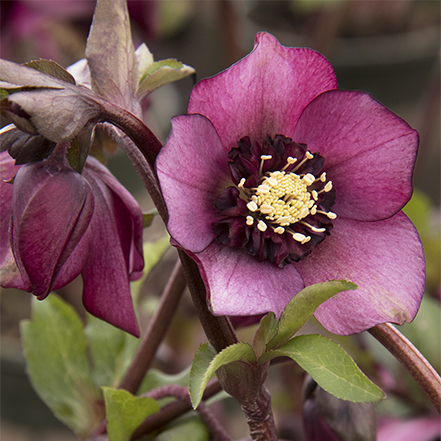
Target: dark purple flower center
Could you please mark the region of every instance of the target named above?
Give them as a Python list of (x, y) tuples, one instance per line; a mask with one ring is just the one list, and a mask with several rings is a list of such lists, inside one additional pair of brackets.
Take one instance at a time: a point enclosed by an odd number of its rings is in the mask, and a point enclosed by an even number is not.
[(323, 241), (333, 227), (332, 220), (337, 217), (330, 209), (335, 200), (335, 190), (323, 171), (324, 159), (320, 154), (307, 151), (307, 146), (282, 135), (276, 135), (272, 140), (268, 135), (262, 145), (249, 137), (242, 138), (228, 154), (232, 180), (234, 185), (225, 189), (213, 203), (221, 219), (212, 225), (217, 243), (229, 246), (242, 247), (260, 261), (269, 260), (281, 267), (289, 263), (298, 261), (308, 255), (316, 245)]

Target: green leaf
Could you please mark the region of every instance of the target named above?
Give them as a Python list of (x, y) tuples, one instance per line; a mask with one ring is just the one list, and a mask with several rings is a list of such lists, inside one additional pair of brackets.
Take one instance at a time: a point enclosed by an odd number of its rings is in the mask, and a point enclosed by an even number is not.
[(212, 439), (209, 430), (198, 415), (191, 415), (180, 418), (168, 425), (166, 429), (153, 440), (155, 441), (208, 441)]
[(57, 417), (81, 437), (86, 437), (92, 433), (103, 417), (101, 408), (97, 405), (102, 398), (101, 392), (93, 382), (86, 353), (86, 341), (81, 320), (73, 309), (53, 293), (43, 301), (32, 300), (32, 320), (21, 321), (21, 331), (24, 353), (31, 382), (37, 393)]
[(217, 354), (213, 347), (208, 343), (200, 346), (194, 358), (190, 372), (189, 390), (193, 408), (196, 408), (200, 402), (206, 385), (210, 379), (220, 367), (236, 361), (255, 362), (256, 358), (252, 347), (246, 343), (237, 343), (226, 348)]
[(110, 441), (129, 441), (131, 436), (134, 431), (142, 422), (145, 418), (159, 411), (159, 405), (154, 399), (147, 397), (137, 397), (124, 390), (113, 389), (108, 387), (103, 387), (106, 408), (107, 430)]
[(153, 389), (168, 385), (179, 385), (187, 387), (189, 383), (190, 369), (191, 368), (187, 368), (181, 372), (177, 374), (172, 375), (164, 373), (156, 369), (150, 369), (144, 379), (138, 391), (138, 394), (142, 394), (147, 392)]
[(85, 333), (89, 344), (93, 368), (92, 374), (96, 384), (100, 386), (106, 386), (115, 387), (119, 384), (132, 360), (137, 348), (139, 344), (139, 339), (89, 314), (87, 316), (87, 325), (85, 329)]
[(327, 282), (319, 283), (308, 286), (294, 296), (284, 309), (279, 320), (279, 325), (277, 334), (268, 344), (268, 349), (279, 347), (291, 338), (303, 325), (312, 315), (321, 304), (327, 300), (340, 292), (348, 290), (353, 290), (358, 288), (358, 286), (348, 281), (342, 280), (332, 280)]
[(342, 347), (330, 339), (320, 335), (302, 335), (292, 339), (279, 349), (267, 352), (260, 357), (258, 363), (262, 364), (276, 357), (285, 356), (289, 357), (298, 363), (304, 370), (308, 372), (321, 388), (340, 399), (356, 402), (377, 402), (386, 397), (383, 391), (368, 379)]
[(253, 341), (253, 348), (255, 352), (257, 358), (265, 352), (266, 346), (275, 336), (277, 334), (278, 326), (278, 322), (273, 312), (270, 312), (261, 319), (260, 325), (255, 334)]
[(179, 80), (195, 73), (195, 70), (191, 67), (184, 64), (174, 59), (166, 59), (155, 62), (145, 71), (136, 93), (139, 100), (141, 100), (152, 91), (165, 84)]
[(24, 63), (25, 66), (32, 68), (51, 76), (74, 85), (76, 84), (74, 77), (70, 73), (57, 63), (52, 60), (40, 59), (38, 60), (34, 60)]

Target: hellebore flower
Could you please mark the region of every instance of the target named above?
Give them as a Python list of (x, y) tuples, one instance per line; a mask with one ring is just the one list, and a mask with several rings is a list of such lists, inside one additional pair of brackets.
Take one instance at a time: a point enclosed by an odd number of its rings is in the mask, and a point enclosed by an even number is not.
[[(88, 158), (81, 175), (71, 169), (65, 157), (56, 152), (46, 160), (18, 167), (13, 165), (13, 161), (6, 152), (0, 153), (1, 177), (0, 187), (2, 199), (0, 269), (2, 287), (12, 287), (31, 292), (40, 300), (45, 298), (50, 292), (64, 286), (81, 274), (84, 282), (83, 302), (87, 310), (94, 315), (135, 335), (140, 335), (130, 293), (129, 281), (140, 277), (144, 264), (142, 246), (142, 211), (128, 191), (113, 176), (110, 172), (93, 157)], [(13, 185), (3, 180), (12, 178), (16, 171)], [(8, 244), (8, 230), (10, 217), (9, 240)]]
[(333, 279), (348, 279), (357, 284), (360, 289), (339, 294), (319, 307), (315, 316), (329, 331), (340, 334), (356, 333), (383, 322), (402, 323), (413, 319), (419, 306), (424, 287), (424, 259), (421, 243), (414, 227), (401, 210), (412, 194), (411, 177), (418, 144), (417, 132), (365, 93), (339, 90), (332, 67), (322, 55), (310, 49), (284, 47), (270, 34), (260, 33), (250, 54), (226, 70), (197, 84), (191, 93), (188, 114), (174, 117), (171, 133), (157, 160), (157, 171), (169, 213), (168, 229), (175, 244), (188, 252), (197, 262), (206, 286), (211, 309), (215, 315), (248, 316), (272, 311), (278, 316), (291, 298), (306, 285)]

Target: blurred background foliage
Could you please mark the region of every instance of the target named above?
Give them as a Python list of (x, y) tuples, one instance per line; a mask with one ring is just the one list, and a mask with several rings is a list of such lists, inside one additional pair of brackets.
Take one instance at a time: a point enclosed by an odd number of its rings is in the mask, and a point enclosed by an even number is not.
[[(213, 75), (229, 66), (251, 50), (256, 32), (269, 31), (285, 46), (309, 46), (323, 53), (334, 66), (340, 88), (365, 90), (420, 132), (420, 146), (414, 176), (415, 193), (405, 210), (418, 229), (425, 249), (427, 264), (426, 294), (418, 316), (412, 324), (399, 328), (418, 347), (438, 371), (441, 367), (440, 256), (440, 2), (420, 0), (336, 0), (248, 1), (128, 0), (135, 46), (145, 41), (157, 60), (173, 57), (195, 68), (199, 79)], [(95, 4), (94, 0), (15, 0), (1, 0), (1, 57), (21, 63), (41, 57), (55, 60), (65, 67), (84, 57), (85, 44)], [(1, 395), (2, 422), (1, 437), (10, 441), (71, 440), (76, 439), (53, 416), (32, 390), (26, 377), (19, 338), (18, 321), (29, 317), (31, 295), (13, 290), (3, 290), (0, 299), (1, 308), (2, 370)], [(435, 419), (434, 410), (416, 384), (401, 367), (372, 337), (365, 333), (351, 337), (331, 337), (344, 346), (366, 373), (388, 393), (388, 399), (376, 406), (380, 423), (378, 441), (393, 440), (388, 429), (401, 417), (410, 424), (422, 417)], [(293, 363), (283, 363), (272, 367), (268, 382), (280, 438), (300, 441), (304, 439), (301, 424), (303, 370)], [(166, 340), (159, 350), (154, 367), (166, 375), (177, 375), (188, 367), (198, 347), (205, 339), (188, 295), (184, 295)], [(184, 112), (194, 82), (189, 78), (167, 85), (151, 94), (145, 106), (145, 121), (162, 141), (166, 139), (172, 116)], [(158, 297), (170, 273), (175, 257), (174, 251), (169, 249), (142, 285), (137, 298), (141, 327), (145, 327), (158, 301)], [(119, 152), (108, 156), (108, 165), (117, 178), (137, 197), (144, 211), (151, 209), (152, 205), (130, 162)], [(213, 407), (234, 440), (246, 436), (247, 429), (242, 413), (234, 401), (230, 399), (215, 403)], [(81, 281), (77, 280), (58, 293), (73, 305), (84, 320), (85, 316), (79, 296)], [(145, 232), (145, 241), (152, 241), (165, 236), (165, 228), (156, 220)], [(312, 319), (301, 332), (307, 333), (327, 332)], [(239, 330), (239, 338), (248, 342), (256, 330), (252, 327)], [(420, 431), (418, 440), (412, 437), (409, 441), (433, 441), (438, 439), (428, 432)], [(155, 381), (155, 373), (147, 381)]]

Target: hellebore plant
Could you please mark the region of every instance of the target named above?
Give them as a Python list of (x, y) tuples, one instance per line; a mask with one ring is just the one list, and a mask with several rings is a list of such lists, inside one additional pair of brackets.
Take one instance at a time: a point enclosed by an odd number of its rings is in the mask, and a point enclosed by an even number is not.
[(191, 94), (187, 115), (174, 117), (172, 131), (157, 160), (157, 171), (169, 213), (168, 229), (176, 245), (190, 253), (199, 264), (213, 314), (234, 316), (255, 315), (272, 311), (278, 316), (291, 298), (305, 286), (335, 278), (351, 280), (359, 286), (358, 290), (340, 294), (319, 307), (314, 316), (331, 332), (341, 334), (357, 333), (383, 322), (403, 323), (414, 318), (422, 297), (425, 279), (423, 250), (415, 228), (401, 210), (411, 197), (411, 179), (418, 143), (418, 134), (403, 121), (365, 93), (338, 90), (334, 72), (325, 58), (313, 50), (282, 47), (271, 34), (257, 34), (254, 51), (225, 71), (196, 85)]
[[(128, 282), (139, 278), (144, 265), (142, 237), (143, 216), (137, 203), (95, 156), (103, 161), (106, 135), (116, 141), (135, 166), (169, 232), (180, 257), (136, 351), (123, 333), (88, 318), (87, 332), (73, 310), (52, 294), (45, 302), (34, 302), (32, 319), (23, 323), (22, 333), (29, 374), (36, 389), (58, 417), (85, 439), (96, 439), (107, 432), (110, 441), (129, 441), (164, 426), (193, 407), (198, 411), (217, 441), (230, 439), (201, 402), (223, 389), (238, 400), (245, 414), (252, 440), (277, 440), (269, 393), (265, 385), (271, 360), (291, 358), (312, 377), (304, 408), (305, 433), (313, 439), (323, 433), (358, 432), (360, 422), (368, 426), (371, 438), (375, 436), (375, 417), (371, 403), (384, 399), (384, 393), (364, 375), (343, 348), (323, 335), (295, 335), (313, 314), (329, 332), (345, 335), (368, 330), (400, 360), (418, 381), (437, 408), (441, 410), (440, 377), (411, 344), (390, 323), (411, 322), (419, 308), (424, 286), (424, 259), (421, 243), (411, 221), (400, 211), (412, 195), (411, 179), (418, 143), (417, 132), (365, 93), (339, 90), (332, 67), (322, 55), (310, 49), (286, 48), (268, 33), (258, 33), (254, 51), (228, 69), (197, 84), (191, 94), (187, 114), (173, 117), (171, 132), (164, 146), (143, 122), (140, 101), (160, 85), (194, 74), (194, 70), (173, 59), (155, 61), (145, 45), (134, 51), (125, 0), (98, 0), (87, 44), (86, 58), (70, 68), (72, 75), (52, 61), (39, 60), (22, 65), (0, 60), (1, 109), (14, 125), (1, 130), (0, 168), (1, 179), (0, 256), (1, 285), (33, 292), (40, 301), (81, 274), (84, 282), (83, 301), (88, 312), (137, 336), (139, 332)], [(208, 342), (200, 346), (192, 362), (187, 389), (159, 378), (157, 387), (140, 397), (131, 396), (139, 390), (187, 284)], [(239, 342), (228, 317), (244, 322), (261, 320), (252, 343)], [(162, 406), (156, 400), (169, 396), (178, 400)], [(162, 252), (155, 251), (148, 259), (157, 262)], [(341, 413), (348, 414), (348, 425), (342, 424)], [(218, 380), (208, 383), (216, 373)]]

